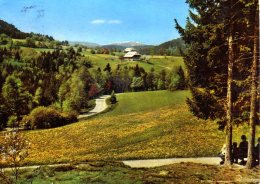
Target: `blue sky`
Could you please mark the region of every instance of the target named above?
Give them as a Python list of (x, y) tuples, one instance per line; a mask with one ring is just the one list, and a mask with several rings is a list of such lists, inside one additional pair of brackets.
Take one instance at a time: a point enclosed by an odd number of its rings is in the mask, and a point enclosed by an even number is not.
[(179, 37), (178, 33), (174, 27), (174, 18), (178, 19), (180, 24), (184, 26), (188, 12), (188, 7), (184, 0), (0, 0), (0, 18), (8, 22), (13, 24), (18, 28), (26, 32), (33, 32), (51, 35), (57, 40), (84, 41), (105, 44), (116, 42), (129, 41), (137, 41), (148, 44), (158, 44)]

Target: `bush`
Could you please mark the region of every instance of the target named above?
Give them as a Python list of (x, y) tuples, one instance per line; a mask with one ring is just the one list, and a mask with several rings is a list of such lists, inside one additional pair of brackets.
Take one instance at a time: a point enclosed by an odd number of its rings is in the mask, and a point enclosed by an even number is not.
[(27, 116), (24, 117), (22, 121), (22, 124), (25, 128), (30, 129), (28, 128), (35, 129), (40, 129), (51, 128), (61, 126), (77, 121), (77, 118), (75, 114), (71, 113), (61, 113), (58, 111), (52, 108), (40, 106), (31, 111), (31, 113)]
[(7, 125), (8, 127), (13, 128), (17, 126), (18, 125), (17, 122), (17, 116), (12, 115), (12, 117), (11, 115), (8, 119)]
[(116, 92), (112, 91), (110, 99), (111, 104), (115, 104), (117, 101), (115, 94), (115, 93)]

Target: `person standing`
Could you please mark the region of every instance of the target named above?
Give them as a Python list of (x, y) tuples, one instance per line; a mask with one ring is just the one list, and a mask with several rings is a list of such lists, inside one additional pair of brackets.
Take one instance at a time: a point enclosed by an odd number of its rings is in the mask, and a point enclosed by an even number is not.
[(240, 164), (245, 164), (244, 158), (247, 158), (248, 145), (248, 141), (245, 139), (247, 139), (245, 135), (242, 135), (241, 138), (242, 141), (240, 142), (239, 146), (238, 150), (239, 148), (239, 153), (238, 155), (240, 160), (241, 160)]

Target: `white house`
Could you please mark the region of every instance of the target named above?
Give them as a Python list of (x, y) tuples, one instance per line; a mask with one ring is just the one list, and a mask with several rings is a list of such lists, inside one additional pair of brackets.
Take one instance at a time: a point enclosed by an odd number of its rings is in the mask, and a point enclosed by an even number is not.
[(124, 56), (124, 59), (134, 61), (140, 60), (141, 55), (137, 52), (135, 51), (129, 51), (131, 52), (127, 52)]
[(124, 48), (124, 53), (133, 52), (131, 51), (136, 51), (136, 49), (132, 48), (126, 48), (125, 50)]

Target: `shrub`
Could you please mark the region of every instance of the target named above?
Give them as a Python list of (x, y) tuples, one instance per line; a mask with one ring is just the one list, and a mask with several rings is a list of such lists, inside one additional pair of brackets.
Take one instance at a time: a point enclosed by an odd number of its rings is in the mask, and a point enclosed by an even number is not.
[(22, 121), (22, 126), (23, 124), (25, 128), (38, 129), (51, 128), (61, 126), (77, 121), (77, 118), (75, 114), (71, 113), (61, 113), (53, 108), (40, 106), (40, 107), (35, 108), (29, 115), (30, 116), (25, 116)]
[(112, 91), (110, 99), (111, 104), (115, 104), (117, 101), (116, 96), (114, 91)]
[(75, 112), (65, 112), (67, 113), (64, 112), (62, 113), (61, 114), (62, 118), (63, 117), (65, 124), (69, 124), (77, 121), (78, 120), (77, 117), (77, 113)]
[(25, 129), (30, 129), (31, 126), (30, 121), (30, 117), (27, 115), (25, 115), (22, 120), (19, 124), (19, 126), (24, 128)]
[(12, 117), (11, 115), (8, 119), (7, 126), (12, 128), (17, 126), (17, 116), (12, 115)]

